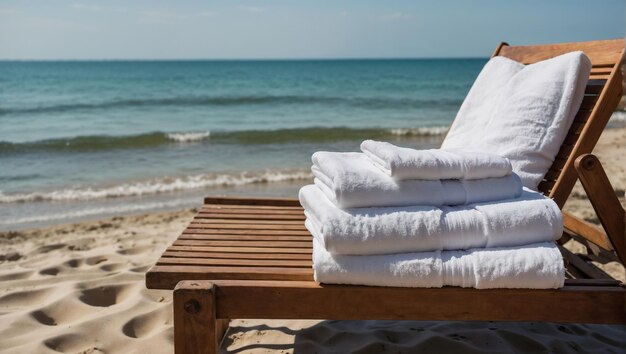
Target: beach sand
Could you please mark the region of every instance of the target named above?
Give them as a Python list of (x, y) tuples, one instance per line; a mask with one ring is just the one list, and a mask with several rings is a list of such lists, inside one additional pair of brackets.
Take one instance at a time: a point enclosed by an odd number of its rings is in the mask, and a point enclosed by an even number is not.
[[(193, 210), (124, 217), (17, 232), (6, 232), (0, 235), (0, 353), (173, 353), (172, 291), (146, 290), (144, 283), (144, 274), (168, 244), (172, 242), (193, 216)], [(609, 326), (601, 325), (479, 322), (303, 321), (234, 320), (222, 347), (223, 352), (242, 353), (382, 353), (410, 353), (419, 351), (443, 353), (530, 352), (619, 352), (626, 347), (626, 326)], [(606, 130), (595, 151), (607, 170), (614, 187), (623, 204), (626, 184), (626, 128)], [(564, 209), (591, 221), (598, 221), (579, 184)], [(626, 277), (623, 266), (613, 262), (601, 266), (615, 277), (624, 281)], [(571, 240), (566, 246), (578, 252), (583, 248)]]

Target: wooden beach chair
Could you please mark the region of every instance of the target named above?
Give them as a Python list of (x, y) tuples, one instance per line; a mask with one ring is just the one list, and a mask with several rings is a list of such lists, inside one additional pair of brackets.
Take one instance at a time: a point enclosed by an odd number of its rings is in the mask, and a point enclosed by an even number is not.
[[(508, 289), (483, 290), (449, 287), (433, 289), (329, 285), (314, 283), (311, 256), (311, 236), (305, 228), (303, 211), (297, 199), (208, 197), (194, 219), (146, 275), (146, 287), (154, 289), (174, 289), (174, 339), (176, 353), (216, 353), (230, 318), (271, 319), (396, 320), (531, 321), (626, 324), (626, 289), (624, 285), (593, 265), (590, 260), (608, 259), (626, 261), (626, 244), (623, 228), (613, 227), (613, 219), (620, 219), (615, 201), (605, 195), (610, 189), (605, 180), (596, 179), (599, 164), (587, 169), (586, 156), (579, 164), (583, 182), (606, 227), (608, 235), (596, 227), (565, 213), (564, 221), (566, 230), (560, 243), (572, 238), (583, 242), (589, 250), (589, 255), (575, 254), (561, 247), (567, 270), (565, 287), (555, 290)], [(493, 55), (508, 57), (527, 64), (550, 58), (570, 51), (583, 50), (591, 60), (593, 67), (582, 105), (552, 166), (538, 188), (563, 206), (577, 179), (575, 158), (592, 151), (622, 95), (622, 78), (620, 63), (624, 50), (624, 39), (587, 42), (526, 46), (499, 45)]]

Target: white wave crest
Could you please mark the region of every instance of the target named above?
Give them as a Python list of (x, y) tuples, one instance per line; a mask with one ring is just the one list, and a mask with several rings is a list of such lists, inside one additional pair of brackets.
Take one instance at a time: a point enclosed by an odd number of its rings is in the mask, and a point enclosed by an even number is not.
[(122, 184), (110, 187), (94, 188), (84, 188), (66, 189), (49, 192), (38, 192), (23, 194), (13, 194), (7, 195), (0, 193), (0, 203), (10, 203), (52, 201), (82, 201), (98, 199), (122, 197), (150, 195), (200, 188), (234, 186), (250, 184), (300, 180), (313, 178), (309, 170), (293, 170), (275, 171), (247, 172), (228, 174), (205, 174), (181, 177), (161, 178), (144, 181)]
[(432, 127), (408, 128), (402, 128), (390, 129), (390, 133), (394, 135), (403, 136), (434, 136), (443, 135), (447, 133), (449, 126), (434, 126)]
[(191, 142), (204, 140), (210, 138), (210, 131), (204, 132), (189, 132), (173, 133), (169, 133), (166, 135), (168, 139), (178, 142)]

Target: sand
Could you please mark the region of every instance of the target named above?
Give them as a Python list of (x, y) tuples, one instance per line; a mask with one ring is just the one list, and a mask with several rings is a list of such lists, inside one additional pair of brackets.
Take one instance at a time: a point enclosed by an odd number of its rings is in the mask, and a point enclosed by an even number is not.
[[(0, 233), (0, 353), (173, 353), (172, 296), (170, 291), (146, 290), (144, 283), (144, 274), (168, 244), (172, 242), (193, 216), (193, 210), (123, 217), (17, 232)], [(239, 353), (410, 353), (419, 351), (443, 353), (494, 352), (619, 352), (626, 347), (626, 326), (586, 325), (579, 324), (567, 325), (539, 323), (379, 321), (296, 321), (234, 320), (222, 347), (222, 352)], [(626, 128), (605, 131), (595, 152), (603, 163), (623, 204), (626, 184)], [(565, 208), (589, 221), (598, 222), (581, 187), (577, 186)], [(624, 267), (613, 262), (601, 266), (615, 277), (625, 281)], [(566, 247), (578, 251), (583, 250), (580, 245), (570, 241)]]

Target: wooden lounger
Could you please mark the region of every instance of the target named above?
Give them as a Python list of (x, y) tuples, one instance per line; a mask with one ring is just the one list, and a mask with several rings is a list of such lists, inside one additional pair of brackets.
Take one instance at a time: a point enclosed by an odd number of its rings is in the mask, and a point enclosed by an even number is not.
[[(176, 353), (216, 353), (231, 318), (292, 319), (351, 319), (538, 321), (600, 323), (626, 323), (626, 287), (589, 262), (595, 259), (608, 259), (626, 261), (626, 244), (623, 223), (620, 228), (613, 226), (613, 218), (623, 218), (625, 213), (612, 210), (617, 208), (615, 201), (605, 195), (613, 191), (605, 180), (595, 178), (598, 164), (583, 173), (583, 183), (608, 233), (565, 212), (565, 231), (561, 243), (572, 237), (584, 243), (589, 251), (589, 255), (577, 255), (561, 247), (567, 269), (565, 287), (557, 290), (504, 289), (482, 290), (448, 287), (433, 289), (324, 285), (314, 283), (311, 265), (311, 236), (305, 228), (303, 211), (297, 199), (206, 198), (204, 205), (188, 227), (164, 253), (157, 263), (146, 275), (146, 287), (156, 289), (174, 289), (174, 324)], [(593, 67), (582, 105), (554, 163), (538, 188), (551, 197), (562, 207), (571, 191), (577, 178), (575, 159), (592, 150), (622, 95), (622, 75), (619, 68), (624, 49), (624, 39), (603, 41), (531, 46), (510, 46), (505, 43), (500, 44), (493, 55), (505, 56), (524, 63), (532, 63), (575, 50), (583, 50), (592, 61)]]

